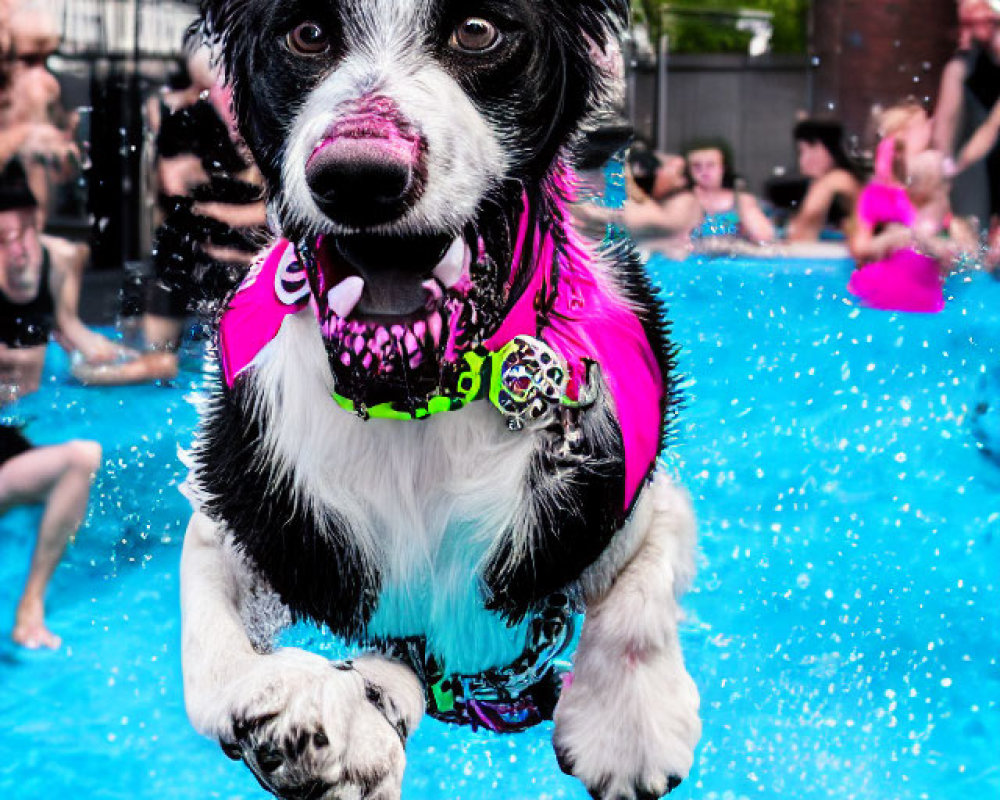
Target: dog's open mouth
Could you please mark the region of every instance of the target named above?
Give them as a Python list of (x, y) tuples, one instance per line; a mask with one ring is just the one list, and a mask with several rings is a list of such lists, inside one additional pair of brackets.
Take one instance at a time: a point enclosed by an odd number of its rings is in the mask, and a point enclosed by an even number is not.
[(480, 342), (480, 315), (474, 296), (473, 270), (482, 253), (477, 237), (470, 231), (462, 235), (433, 234), (412, 236), (358, 235), (320, 237), (300, 247), (309, 268), (322, 329), (340, 387), (371, 383), (373, 379), (389, 376), (403, 380), (413, 388), (435, 378), (444, 367), (457, 361), (463, 352)]

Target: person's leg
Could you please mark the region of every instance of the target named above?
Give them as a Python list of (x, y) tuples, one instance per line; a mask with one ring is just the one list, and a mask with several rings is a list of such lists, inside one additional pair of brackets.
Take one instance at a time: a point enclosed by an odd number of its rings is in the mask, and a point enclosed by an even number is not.
[(18, 643), (29, 648), (47, 647), (56, 649), (62, 641), (47, 629), (44, 618), (44, 599), (47, 586), (71, 536), (77, 531), (86, 511), (90, 487), (101, 460), (101, 447), (97, 442), (79, 440), (61, 445), (37, 448), (11, 459), (0, 468), (0, 510), (27, 503), (44, 502), (45, 506), (24, 590), (18, 606), (12, 638)]

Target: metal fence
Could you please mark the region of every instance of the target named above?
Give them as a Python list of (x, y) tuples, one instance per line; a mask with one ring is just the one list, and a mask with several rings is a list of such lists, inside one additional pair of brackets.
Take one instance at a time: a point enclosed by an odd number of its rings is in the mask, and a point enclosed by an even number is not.
[(76, 56), (98, 56), (106, 58), (145, 58), (172, 57), (177, 53), (185, 31), (195, 17), (197, 8), (194, 3), (171, 0), (47, 0), (60, 20), (63, 33), (62, 54)]
[(49, 65), (61, 79), (64, 105), (77, 109), (84, 123), (79, 140), (89, 166), (81, 184), (85, 196), (75, 208), (66, 203), (54, 209), (49, 221), (49, 230), (76, 238), (90, 238), (93, 247), (95, 267), (105, 270), (148, 259), (152, 244), (152, 199), (149, 195), (149, 159), (152, 140), (145, 116), (145, 104), (177, 67), (185, 32), (197, 16), (197, 3), (178, 0), (41, 0), (62, 32), (61, 45)]

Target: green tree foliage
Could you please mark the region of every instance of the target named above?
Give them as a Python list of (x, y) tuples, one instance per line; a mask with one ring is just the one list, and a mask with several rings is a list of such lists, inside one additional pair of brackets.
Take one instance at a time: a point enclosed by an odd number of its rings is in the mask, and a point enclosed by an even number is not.
[(670, 15), (661, 13), (668, 7), (698, 11), (737, 11), (741, 9), (763, 10), (773, 13), (774, 35), (772, 41), (772, 53), (805, 53), (807, 44), (807, 21), (810, 0), (711, 0), (710, 4), (701, 0), (634, 0), (633, 7), (636, 20), (647, 24), (654, 42), (663, 31), (663, 22), (667, 24), (671, 40), (671, 50), (675, 52), (745, 52), (750, 38), (750, 33), (735, 30), (733, 26), (708, 15), (702, 16), (684, 14)]

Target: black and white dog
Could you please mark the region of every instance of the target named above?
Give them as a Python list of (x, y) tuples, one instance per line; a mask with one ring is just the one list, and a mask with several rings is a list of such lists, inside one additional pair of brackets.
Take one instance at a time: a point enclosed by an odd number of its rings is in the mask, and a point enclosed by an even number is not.
[[(602, 252), (576, 235), (565, 211), (573, 189), (568, 153), (581, 128), (607, 97), (609, 78), (599, 55), (614, 51), (629, 9), (619, 0), (203, 0), (204, 28), (222, 51), (241, 130), (268, 182), (273, 220), (283, 237), (261, 256), (219, 321), (220, 380), (193, 448), (189, 492), (196, 509), (185, 540), (182, 566), (183, 660), (187, 709), (194, 726), (251, 769), (264, 787), (283, 798), (399, 798), (407, 737), (425, 712), (446, 720), (509, 732), (554, 716), (559, 763), (602, 800), (661, 797), (688, 775), (700, 730), (698, 693), (684, 666), (678, 639), (679, 599), (694, 573), (694, 521), (686, 495), (655, 469), (674, 392), (663, 317), (641, 265), (625, 247)], [(351, 662), (272, 645), (280, 627), (296, 617), (316, 620), (366, 651)], [(552, 662), (574, 641), (574, 611), (586, 610), (571, 675), (557, 676)]]

